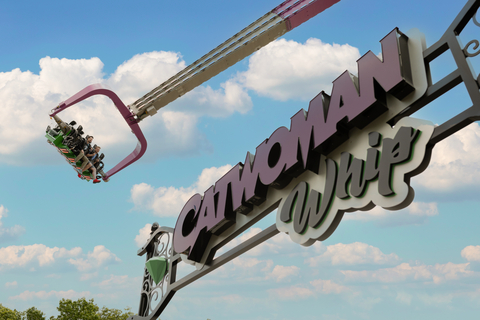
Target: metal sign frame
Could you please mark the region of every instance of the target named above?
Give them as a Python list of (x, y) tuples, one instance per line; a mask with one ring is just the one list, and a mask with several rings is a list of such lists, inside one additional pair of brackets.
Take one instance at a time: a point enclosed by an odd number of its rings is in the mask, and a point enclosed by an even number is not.
[[(445, 122), (435, 127), (427, 145), (427, 154), (431, 151), (436, 144), (468, 125), (480, 119), (480, 75), (475, 75), (468, 59), (480, 54), (480, 44), (478, 40), (471, 40), (464, 47), (460, 41), (459, 36), (471, 19), (476, 26), (480, 27), (480, 23), (475, 19), (480, 4), (480, 0), (469, 0), (440, 39), (435, 43), (423, 51), (423, 61), (427, 77), (428, 86), (423, 96), (415, 101), (394, 117), (388, 120), (388, 124), (394, 126), (402, 119), (416, 112), (463, 82), (472, 102), (472, 106)], [(236, 247), (215, 258), (215, 252), (229, 242), (277, 208), (281, 204), (279, 200), (274, 203), (268, 203), (263, 205), (253, 219), (245, 220), (241, 227), (228, 234), (214, 247), (209, 249), (210, 255), (205, 259), (203, 264), (196, 264), (198, 269), (180, 279), (176, 279), (177, 265), (182, 261), (188, 261), (186, 255), (175, 252), (172, 244), (173, 240), (174, 229), (163, 227), (154, 224), (150, 237), (146, 243), (138, 252), (139, 256), (146, 255), (147, 261), (154, 256), (161, 256), (166, 258), (168, 262), (168, 273), (159, 284), (155, 284), (145, 267), (141, 293), (141, 301), (138, 314), (128, 319), (135, 320), (144, 320), (157, 319), (163, 311), (176, 292), (279, 233), (276, 224), (272, 225)], [(430, 69), (430, 63), (447, 51), (451, 53), (457, 66), (455, 70), (433, 84)]]

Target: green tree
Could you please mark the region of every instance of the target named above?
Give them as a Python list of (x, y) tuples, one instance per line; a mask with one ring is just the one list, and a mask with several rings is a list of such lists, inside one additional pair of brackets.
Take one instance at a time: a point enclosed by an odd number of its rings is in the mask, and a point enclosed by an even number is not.
[(52, 317), (49, 319), (54, 320), (100, 320), (100, 316), (96, 313), (99, 311), (99, 307), (95, 304), (93, 299), (88, 300), (88, 302), (85, 298), (81, 298), (76, 301), (73, 301), (69, 299), (61, 299), (57, 308), (60, 314), (56, 318)]
[(126, 308), (124, 313), (118, 309), (112, 309), (106, 308), (105, 306), (100, 310), (99, 315), (101, 320), (125, 320), (129, 317), (133, 315), (135, 314), (129, 310), (131, 310), (130, 308)]
[(22, 320), (22, 313), (17, 311), (18, 310), (12, 310), (6, 307), (4, 307), (1, 303), (0, 306), (0, 319), (5, 320)]
[(45, 320), (45, 314), (41, 311), (35, 308), (36, 307), (31, 307), (22, 313), (22, 320)]
[[(95, 304), (93, 299), (87, 300), (84, 297), (75, 301), (68, 299), (61, 299), (57, 308), (60, 314), (56, 317), (50, 317), (50, 320), (125, 320), (135, 314), (129, 310), (131, 308), (126, 308), (124, 312), (118, 309), (110, 309), (104, 306), (100, 311), (99, 307)], [(44, 318), (29, 318), (25, 320), (44, 320)]]

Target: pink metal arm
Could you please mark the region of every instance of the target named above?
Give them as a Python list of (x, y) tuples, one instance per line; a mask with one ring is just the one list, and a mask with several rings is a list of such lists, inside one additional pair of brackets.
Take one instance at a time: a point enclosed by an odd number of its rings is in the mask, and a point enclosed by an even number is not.
[(137, 138), (138, 142), (136, 147), (133, 152), (124, 159), (105, 174), (102, 180), (107, 180), (112, 176), (123, 169), (141, 158), (147, 149), (147, 142), (133, 114), (124, 104), (116, 94), (112, 91), (99, 84), (94, 84), (89, 86), (88, 86), (70, 98), (60, 104), (59, 106), (52, 110), (51, 117), (68, 108), (94, 95), (105, 95), (111, 99)]
[(283, 18), (286, 22), (288, 31), (289, 31), (300, 25), (311, 18), (322, 12), (334, 4), (341, 0), (287, 0), (271, 11), (276, 14), (277, 14)]

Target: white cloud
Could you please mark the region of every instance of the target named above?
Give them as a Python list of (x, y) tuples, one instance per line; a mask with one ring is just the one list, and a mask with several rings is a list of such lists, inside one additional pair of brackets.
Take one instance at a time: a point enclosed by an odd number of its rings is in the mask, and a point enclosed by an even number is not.
[(467, 260), (468, 261), (480, 261), (480, 246), (473, 246), (472, 245), (465, 247), (461, 252), (461, 256)]
[(90, 270), (95, 269), (111, 264), (117, 263), (121, 261), (118, 257), (109, 250), (102, 245), (97, 245), (99, 246), (95, 246), (93, 252), (88, 252), (87, 257), (83, 258), (69, 259), (68, 262), (75, 266), (79, 272), (85, 272)]
[(438, 192), (450, 192), (455, 191), (460, 192), (475, 186), (479, 186), (480, 176), (480, 168), (479, 164), (480, 156), (480, 127), (478, 123), (473, 123), (442, 141), (435, 146), (433, 150), (432, 157), (429, 167), (421, 174), (421, 178), (415, 180), (415, 183), (427, 189)]
[[(282, 248), (283, 240), (287, 240), (290, 244), (291, 242), (286, 234), (280, 233), (274, 237), (256, 246), (245, 253), (245, 255), (254, 256), (258, 256), (263, 255), (267, 253), (278, 253)], [(216, 253), (217, 257), (229, 250), (234, 248), (261, 232), (262, 228), (252, 227), (236, 238), (229, 242)], [(278, 241), (273, 241), (274, 238)], [(271, 213), (272, 215), (275, 213)]]
[(180, 53), (160, 51), (155, 51), (134, 55), (131, 59), (121, 64), (106, 82), (110, 86), (113, 88), (126, 104), (132, 103), (158, 85), (166, 80), (170, 77), (186, 67), (185, 63), (181, 58)]
[(101, 288), (101, 289), (109, 291), (115, 290), (126, 289), (126, 288), (133, 289), (141, 286), (141, 278), (139, 277), (131, 278), (127, 275), (119, 276), (111, 274), (109, 278), (102, 281), (98, 283), (92, 283), (92, 286)]
[(158, 143), (150, 143), (147, 151), (143, 159), (148, 161), (152, 161), (160, 157), (167, 157), (174, 156), (183, 157), (202, 154), (203, 153), (211, 153), (213, 148), (204, 134), (197, 128), (198, 117), (192, 113), (186, 112), (179, 112), (180, 108), (171, 107), (160, 110), (152, 119), (147, 119), (141, 123), (141, 127), (145, 135), (147, 141), (158, 141), (159, 136), (162, 140)]
[(98, 58), (73, 60), (45, 57), (40, 60), (41, 73), (37, 76), (29, 71), (23, 72), (18, 69), (7, 72), (0, 73), (0, 101), (2, 101), (2, 108), (0, 108), (0, 135), (4, 139), (0, 148), (1, 161), (12, 164), (17, 164), (23, 162), (22, 158), (33, 158), (22, 156), (24, 152), (32, 152), (32, 148), (44, 141), (40, 134), (45, 128), (48, 121), (47, 112), (71, 95), (89, 84), (99, 82), (102, 76), (101, 71), (103, 65)]
[(451, 302), (453, 298), (453, 294), (434, 294), (436, 295), (420, 294), (422, 295), (418, 295), (419, 300), (421, 300), (424, 304), (429, 305), (444, 306), (451, 303)]
[(292, 300), (305, 299), (314, 295), (314, 293), (311, 289), (297, 286), (291, 286), (293, 287), (272, 289), (268, 290), (273, 296), (279, 299), (284, 300)]
[(332, 85), (332, 81), (347, 69), (354, 74), (357, 70), (356, 61), (360, 56), (358, 49), (349, 45), (327, 44), (318, 39), (310, 38), (303, 44), (290, 40), (281, 39), (275, 41), (253, 54), (249, 61), (249, 69), (239, 74), (237, 80), (247, 88), (256, 92), (261, 95), (280, 100), (294, 99), (310, 100), (322, 90), (329, 92)]
[(30, 267), (37, 266), (42, 267), (51, 265), (55, 262), (62, 258), (75, 257), (81, 254), (81, 248), (74, 248), (70, 250), (56, 247), (52, 248), (46, 246), (42, 244), (33, 244), (35, 245), (21, 246), (12, 246), (0, 248), (0, 270), (22, 267)]
[(350, 291), (348, 287), (340, 285), (336, 283), (331, 280), (327, 280), (317, 279), (309, 282), (314, 287), (316, 292), (319, 292), (324, 294), (328, 294), (332, 293), (337, 294)]
[(270, 294), (277, 298), (281, 300), (295, 300), (304, 299), (308, 298), (317, 294), (334, 294), (351, 293), (352, 291), (351, 289), (345, 286), (340, 285), (330, 280), (315, 279), (317, 280), (310, 281), (308, 287), (294, 286), (283, 288), (278, 288), (269, 290)]
[(348, 302), (352, 305), (365, 310), (370, 310), (376, 305), (382, 302), (382, 298), (378, 297), (364, 297), (358, 294), (359, 293), (354, 293), (354, 294), (347, 297)]
[(3, 217), (7, 217), (8, 209), (6, 209), (2, 204), (0, 207), (0, 221)]
[(286, 266), (276, 265), (273, 269), (270, 274), (267, 275), (267, 279), (275, 279), (276, 282), (287, 281), (291, 281), (291, 278), (298, 275), (300, 270), (301, 269), (295, 266)]
[[(86, 254), (83, 253), (81, 248), (77, 247), (69, 250), (65, 248), (61, 248), (55, 247), (51, 248), (41, 244), (36, 244), (25, 246), (12, 246), (0, 248), (0, 270), (8, 270), (22, 268), (33, 272), (40, 268), (63, 268), (68, 271), (68, 266), (73, 266), (82, 273), (81, 280), (86, 280), (96, 276), (96, 272), (99, 268), (120, 262), (120, 259), (108, 249), (101, 245), (94, 247), (93, 251)], [(53, 274), (46, 277), (54, 277), (58, 278), (59, 274)]]
[(98, 271), (91, 273), (83, 273), (80, 277), (80, 281), (85, 281), (89, 280), (98, 276)]
[(21, 235), (25, 233), (25, 229), (24, 227), (19, 225), (15, 225), (15, 226), (7, 228), (4, 228), (0, 227), (0, 241), (4, 241), (8, 239), (9, 240), (18, 238)]
[(473, 271), (469, 270), (469, 263), (461, 264), (456, 264), (449, 262), (445, 264), (427, 265), (415, 265), (413, 266), (408, 263), (403, 263), (395, 267), (376, 270), (368, 270), (360, 271), (344, 270), (340, 271), (345, 275), (345, 281), (372, 282), (390, 283), (403, 282), (410, 282), (415, 281), (432, 282), (436, 284), (439, 284), (445, 281), (458, 279), (462, 277), (473, 275)]
[(130, 301), (133, 293), (139, 292), (141, 288), (142, 284), (142, 277), (134, 277), (132, 278), (127, 275), (116, 275), (110, 274), (110, 276), (101, 281), (96, 283), (92, 283), (92, 286), (98, 288), (99, 290), (95, 295), (95, 297), (103, 300), (103, 301), (107, 300), (112, 302), (110, 303), (115, 303), (121, 300)]
[(5, 228), (7, 227), (3, 227), (3, 223), (1, 220), (2, 218), (7, 217), (8, 209), (6, 208), (2, 205), (0, 205), (0, 242), (10, 240), (16, 239), (17, 238), (25, 232), (25, 228), (19, 225), (14, 225), (16, 226)]
[[(348, 45), (326, 44), (317, 39), (310, 39), (304, 44), (281, 39), (258, 51), (249, 60), (249, 69), (221, 84), (219, 90), (205, 86), (198, 87), (173, 103), (168, 111), (161, 110), (155, 117), (142, 122), (141, 126), (147, 138), (162, 136), (162, 143), (151, 144), (145, 158), (150, 160), (171, 155), (182, 156), (211, 152), (212, 148), (206, 137), (197, 127), (199, 116), (226, 117), (237, 112), (243, 114), (252, 109), (252, 102), (247, 90), (254, 90), (259, 94), (282, 100), (293, 98), (311, 99), (322, 89), (330, 89), (332, 80), (346, 69), (355, 72), (356, 68), (355, 60), (359, 57), (358, 50)], [(126, 104), (130, 104), (186, 66), (179, 53), (159, 51), (139, 54), (124, 62), (110, 75), (103, 74), (103, 62), (98, 58), (72, 60), (47, 57), (41, 58), (39, 75), (18, 69), (0, 73), (0, 100), (2, 104), (0, 111), (0, 135), (5, 139), (0, 148), (0, 162), (16, 165), (48, 163), (61, 161), (52, 149), (50, 153), (40, 152), (49, 147), (40, 133), (49, 123), (47, 112), (91, 83), (102, 83), (115, 91)], [(82, 125), (86, 133), (95, 136), (95, 142), (102, 146), (106, 156), (106, 169), (115, 164), (135, 147), (134, 137), (108, 98), (94, 97), (62, 112), (61, 117), (68, 121), (73, 120)], [(25, 156), (26, 151), (39, 155), (34, 158)]]
[(14, 288), (18, 286), (18, 285), (17, 281), (11, 281), (13, 282), (9, 282), (5, 283), (5, 287), (8, 288)]
[[(214, 284), (218, 285), (219, 284), (223, 285), (227, 283), (258, 283), (267, 281), (269, 282), (273, 279), (278, 282), (286, 281), (285, 277), (296, 274), (295, 268), (279, 266), (274, 272), (275, 267), (272, 259), (267, 259), (264, 260), (242, 255), (234, 259), (227, 264), (219, 268), (207, 279), (204, 278), (197, 282), (197, 285)], [(179, 271), (184, 274), (195, 270), (191, 268), (187, 269), (184, 263), (180, 264), (183, 270)]]
[(268, 272), (272, 269), (273, 265), (273, 261), (269, 259), (270, 260), (261, 260), (256, 258), (248, 257), (237, 257), (237, 258), (233, 260), (230, 263), (232, 266), (238, 268), (238, 269), (251, 270), (255, 267), (255, 270), (260, 270), (264, 272)]
[(402, 304), (409, 305), (410, 305), (413, 297), (412, 295), (405, 292), (398, 292), (395, 300)]
[(218, 305), (218, 304), (222, 304), (222, 305), (226, 304), (226, 303), (231, 305), (234, 304), (241, 304), (245, 297), (237, 294), (230, 294), (228, 295), (223, 295), (219, 297), (212, 297), (211, 300), (214, 303)]
[[(312, 252), (319, 252), (323, 250), (322, 242), (318, 241), (313, 245), (309, 247), (300, 246), (292, 241), (287, 233), (280, 232), (280, 233), (256, 246), (245, 253), (244, 255), (257, 257), (271, 254), (275, 255), (280, 253), (284, 255), (288, 255), (289, 257), (296, 258), (304, 256), (311, 256)], [(217, 257), (231, 249), (232, 249), (261, 232), (263, 229), (256, 227), (251, 227), (234, 239), (229, 242), (223, 247), (217, 251), (215, 257)], [(269, 214), (275, 216), (275, 211)]]
[(325, 252), (318, 256), (307, 259), (306, 261), (311, 267), (315, 267), (322, 263), (330, 263), (333, 265), (347, 265), (370, 264), (389, 264), (398, 262), (400, 259), (395, 253), (387, 254), (382, 253), (380, 249), (364, 243), (356, 242), (351, 244), (341, 244), (343, 243), (327, 246)]
[[(237, 112), (243, 114), (252, 109), (252, 102), (247, 90), (254, 90), (259, 94), (282, 100), (293, 98), (311, 99), (322, 89), (330, 89), (332, 80), (347, 69), (355, 73), (356, 67), (355, 61), (359, 56), (358, 50), (348, 45), (326, 44), (317, 39), (310, 39), (304, 44), (281, 39), (258, 51), (249, 60), (249, 69), (221, 84), (219, 90), (204, 86), (198, 87), (173, 103), (168, 111), (161, 111), (151, 119), (143, 121), (141, 125), (147, 138), (162, 136), (162, 143), (150, 144), (146, 159), (154, 159), (171, 155), (182, 156), (210, 152), (212, 148), (205, 136), (197, 127), (199, 116), (226, 117)], [(61, 161), (52, 149), (50, 153), (40, 152), (49, 147), (40, 133), (49, 123), (47, 112), (91, 83), (102, 83), (115, 91), (126, 104), (130, 104), (186, 66), (179, 53), (162, 51), (139, 54), (122, 63), (111, 76), (103, 74), (103, 62), (98, 58), (72, 60), (47, 57), (41, 58), (39, 75), (18, 69), (0, 73), (0, 100), (2, 104), (0, 111), (0, 135), (5, 139), (0, 148), (0, 162), (16, 165), (32, 164)], [(94, 97), (62, 112), (61, 117), (68, 121), (73, 120), (82, 125), (86, 133), (95, 136), (95, 142), (102, 146), (106, 156), (106, 168), (115, 164), (135, 147), (134, 137), (108, 98)], [(25, 156), (26, 151), (39, 155), (34, 158)]]
[(220, 85), (221, 89), (214, 90), (209, 86), (204, 87), (202, 86), (198, 87), (190, 92), (180, 99), (172, 103), (172, 108), (197, 116), (206, 115), (213, 117), (226, 117), (236, 112), (244, 114), (251, 110), (253, 104), (245, 88), (235, 80), (231, 79)]
[(136, 236), (134, 240), (137, 246), (137, 247), (141, 248), (149, 238), (150, 237), (152, 224), (146, 224), (144, 227), (139, 230), (139, 234)]
[(380, 226), (387, 227), (405, 225), (419, 225), (427, 222), (429, 218), (438, 215), (438, 210), (437, 203), (431, 202), (432, 203), (417, 202), (413, 202), (406, 208), (396, 211), (390, 211), (378, 206), (368, 211), (358, 211), (351, 213), (345, 213), (343, 220), (373, 221)]
[(88, 297), (92, 294), (89, 291), (77, 292), (73, 290), (63, 291), (49, 291), (51, 292), (41, 291), (35, 292), (27, 290), (23, 292), (18, 295), (10, 297), (9, 300), (21, 300), (26, 301), (39, 299), (44, 300), (54, 297), (58, 299), (63, 299), (61, 298), (67, 299), (76, 300), (83, 297)]
[(134, 185), (131, 190), (131, 199), (135, 205), (134, 209), (139, 210), (152, 210), (157, 216), (168, 217), (172, 217), (177, 216), (190, 197), (197, 193), (201, 193), (202, 194), (221, 177), (233, 167), (230, 165), (226, 165), (218, 168), (214, 167), (204, 169), (194, 184), (186, 188), (182, 187), (178, 188), (170, 187), (163, 187), (155, 188), (145, 183), (142, 183)]
[[(47, 57), (40, 59), (41, 72), (37, 75), (29, 71), (23, 72), (19, 69), (0, 73), (0, 100), (2, 104), (0, 111), (0, 135), (4, 138), (0, 149), (0, 162), (16, 165), (51, 162), (53, 158), (60, 162), (53, 149), (50, 153), (40, 152), (49, 147), (41, 133), (49, 123), (48, 112), (60, 103), (90, 84), (102, 83), (116, 92), (125, 104), (130, 104), (186, 66), (178, 53), (161, 51), (138, 54), (119, 66), (115, 72), (107, 77), (103, 72), (103, 63), (97, 58), (72, 60)], [(217, 90), (206, 87), (197, 88), (181, 102), (174, 106), (182, 111), (161, 111), (154, 118), (142, 122), (142, 128), (147, 138), (162, 136), (162, 143), (151, 145), (146, 157), (151, 159), (162, 156), (199, 154), (205, 148), (208, 152), (211, 148), (205, 137), (197, 128), (198, 118), (202, 116), (225, 117), (235, 112), (246, 113), (251, 107), (250, 98), (244, 89), (236, 82), (228, 81)], [(95, 142), (102, 146), (106, 156), (106, 167), (113, 165), (129, 153), (135, 146), (134, 138), (124, 121), (109, 99), (102, 97), (94, 97), (62, 112), (60, 118), (69, 121), (74, 120), (83, 126), (86, 134), (95, 135)], [(25, 156), (26, 152), (37, 154), (35, 158)], [(199, 104), (202, 108), (193, 108)], [(177, 132), (183, 128), (180, 136)]]

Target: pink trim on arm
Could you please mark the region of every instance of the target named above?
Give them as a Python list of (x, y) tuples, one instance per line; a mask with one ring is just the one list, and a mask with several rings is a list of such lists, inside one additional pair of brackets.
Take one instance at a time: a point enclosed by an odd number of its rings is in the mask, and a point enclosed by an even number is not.
[(147, 142), (134, 116), (131, 112), (114, 92), (106, 88), (100, 84), (95, 84), (88, 86), (70, 98), (60, 104), (59, 106), (52, 110), (51, 117), (72, 106), (94, 95), (105, 95), (111, 99), (137, 138), (138, 142), (136, 147), (133, 152), (124, 159), (105, 174), (102, 180), (107, 180), (112, 176), (141, 158), (147, 149)]
[(334, 4), (341, 0), (287, 0), (271, 11), (276, 14), (277, 14), (281, 17), (286, 21), (288, 31), (292, 30), (308, 20), (313, 17), (325, 10)]

